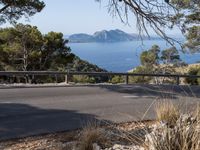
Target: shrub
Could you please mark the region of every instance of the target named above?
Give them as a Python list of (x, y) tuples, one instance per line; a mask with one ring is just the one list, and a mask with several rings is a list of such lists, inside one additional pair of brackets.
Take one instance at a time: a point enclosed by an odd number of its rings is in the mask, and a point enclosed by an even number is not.
[(93, 150), (93, 144), (95, 143), (99, 144), (104, 143), (106, 142), (106, 138), (103, 133), (101, 128), (99, 127), (97, 123), (90, 123), (82, 130), (80, 140), (80, 148), (78, 149), (83, 150)]
[[(158, 125), (153, 127), (152, 132), (146, 135), (146, 139), (145, 146), (146, 146), (148, 150), (199, 150), (200, 148), (200, 125), (199, 127), (200, 119), (200, 107), (198, 106), (193, 115), (191, 114), (177, 115), (178, 113), (175, 106), (170, 102), (168, 103), (164, 103), (158, 106), (162, 106), (159, 110), (159, 114), (164, 114), (166, 115), (160, 115), (165, 117), (158, 117), (163, 121), (169, 121), (163, 125), (159, 124)], [(172, 119), (173, 121), (173, 126), (169, 126), (168, 123), (169, 125)], [(166, 110), (168, 111), (163, 111), (162, 108)], [(171, 110), (174, 113), (170, 113)], [(171, 114), (173, 115), (168, 115)]]
[[(131, 77), (129, 78), (130, 82), (137, 83), (149, 83), (152, 79), (152, 77), (146, 77), (138, 76), (134, 76), (136, 77)], [(140, 66), (134, 69), (132, 73), (137, 73), (135, 74), (140, 73), (152, 73), (152, 69), (154, 68), (150, 68), (149, 66), (149, 68), (144, 66)]]
[[(200, 84), (200, 79), (194, 78), (189, 78), (189, 77), (185, 79), (185, 82), (192, 85), (196, 85)], [(200, 75), (200, 67), (199, 66), (197, 67), (193, 67), (189, 69), (188, 74), (191, 75)]]
[(116, 84), (119, 83), (124, 83), (125, 81), (123, 77), (121, 76), (115, 76), (111, 79), (110, 83)]
[(85, 76), (77, 75), (75, 76), (73, 76), (73, 81), (76, 83), (95, 83), (96, 81), (94, 77)]

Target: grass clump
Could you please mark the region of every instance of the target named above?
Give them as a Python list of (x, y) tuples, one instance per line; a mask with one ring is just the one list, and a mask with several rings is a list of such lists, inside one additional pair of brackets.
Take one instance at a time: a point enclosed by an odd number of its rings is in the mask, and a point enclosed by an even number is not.
[(160, 101), (156, 103), (155, 110), (157, 116), (157, 120), (160, 121), (167, 123), (169, 125), (174, 125), (179, 118), (180, 116), (180, 111), (177, 106), (174, 105), (171, 101), (165, 100), (164, 101)]
[[(152, 132), (147, 135), (146, 136), (146, 143), (147, 150), (200, 150), (200, 107), (198, 106), (192, 113), (188, 114), (180, 114), (179, 111), (176, 106), (174, 106), (172, 102), (162, 102), (157, 106), (156, 111), (158, 116), (158, 120), (165, 121), (167, 122), (163, 125), (159, 124), (153, 128)], [(173, 123), (173, 126), (170, 126), (166, 124), (170, 124)]]
[(93, 144), (96, 143), (100, 145), (102, 144), (100, 143), (105, 143), (106, 141), (106, 137), (103, 132), (101, 128), (96, 124), (92, 123), (89, 124), (82, 130), (80, 140), (80, 146), (79, 150), (93, 150)]

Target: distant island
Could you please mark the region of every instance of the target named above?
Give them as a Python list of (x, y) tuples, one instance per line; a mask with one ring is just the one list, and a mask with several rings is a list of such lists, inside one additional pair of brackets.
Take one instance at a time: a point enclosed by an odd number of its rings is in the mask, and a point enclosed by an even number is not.
[[(133, 34), (127, 33), (121, 30), (117, 29), (115, 30), (108, 30), (110, 31), (104, 30), (96, 32), (92, 35), (87, 34), (83, 33), (75, 34), (69, 36), (68, 38), (69, 42), (74, 43), (82, 43), (99, 42), (115, 42), (132, 41), (139, 40), (141, 38), (138, 34)], [(151, 37), (150, 40), (161, 39), (158, 37)], [(143, 36), (142, 37), (144, 39), (149, 39), (149, 37)]]

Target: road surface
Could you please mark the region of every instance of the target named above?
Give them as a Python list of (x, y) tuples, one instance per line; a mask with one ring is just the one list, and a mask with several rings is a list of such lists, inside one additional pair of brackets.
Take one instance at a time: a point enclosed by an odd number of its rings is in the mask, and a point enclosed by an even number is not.
[(196, 87), (192, 88), (176, 86), (164, 86), (142, 85), (97, 85), (95, 86), (81, 86), (61, 87), (29, 88), (12, 88), (0, 89), (0, 139), (5, 139), (14, 138), (60, 131), (70, 130), (82, 127), (85, 123), (93, 121), (95, 122), (99, 121), (103, 123), (115, 123), (145, 119), (147, 120), (155, 118), (152, 105), (156, 100), (169, 98), (178, 103), (187, 102), (188, 106), (195, 105), (198, 100), (200, 88)]

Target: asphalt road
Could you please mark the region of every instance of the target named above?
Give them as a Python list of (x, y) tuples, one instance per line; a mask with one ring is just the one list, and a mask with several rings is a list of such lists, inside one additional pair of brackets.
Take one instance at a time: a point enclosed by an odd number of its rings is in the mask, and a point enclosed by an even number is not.
[(76, 129), (81, 127), (85, 124), (89, 122), (116, 123), (143, 119), (144, 120), (154, 119), (155, 117), (152, 104), (159, 99), (163, 100), (168, 98), (173, 100), (176, 103), (187, 104), (188, 108), (194, 106), (198, 100), (200, 95), (200, 87), (165, 86), (141, 85), (100, 85), (96, 86), (82, 86), (60, 87), (30, 88), (12, 88), (0, 89), (0, 140), (5, 139), (29, 136), (39, 134)]

